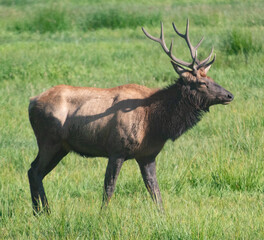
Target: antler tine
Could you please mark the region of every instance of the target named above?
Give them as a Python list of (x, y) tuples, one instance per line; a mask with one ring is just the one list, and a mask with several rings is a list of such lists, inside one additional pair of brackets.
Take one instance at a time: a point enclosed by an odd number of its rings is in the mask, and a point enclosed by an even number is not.
[(203, 41), (204, 39), (204, 35), (199, 42), (195, 47), (196, 51), (200, 45)]
[(152, 40), (160, 43), (164, 51), (168, 54), (169, 51), (165, 43), (164, 36), (163, 28), (163, 24), (161, 21), (161, 29), (160, 38), (158, 38), (154, 37), (147, 32), (144, 28), (143, 26), (142, 29), (145, 35)]
[[(172, 24), (175, 31), (179, 36), (185, 39), (185, 35), (180, 33), (177, 29), (174, 23), (174, 21)], [(187, 22), (186, 31), (188, 30), (188, 25), (189, 23), (187, 18)]]
[(205, 68), (210, 67), (208, 66), (212, 65), (216, 58), (216, 54), (215, 54), (212, 60), (208, 63), (203, 66)]
[(199, 61), (197, 59), (197, 54), (196, 52), (198, 48), (201, 44), (204, 39), (204, 37), (201, 38), (201, 39), (195, 47), (194, 48), (190, 41), (189, 34), (189, 19), (187, 19), (186, 30), (185, 34), (180, 33), (177, 29), (174, 23), (172, 23), (174, 29), (177, 34), (184, 39), (185, 39), (186, 42), (189, 48), (191, 55), (192, 58), (194, 62), (196, 62), (199, 66)]
[(173, 42), (173, 41), (171, 42), (170, 49), (167, 48), (164, 37), (163, 24), (161, 21), (161, 29), (160, 38), (158, 38), (151, 36), (142, 26), (142, 29), (145, 35), (150, 39), (156, 42), (159, 42), (166, 54), (176, 63), (184, 66), (187, 67), (191, 68), (193, 65), (193, 63), (189, 63), (182, 60), (178, 59), (172, 54)]
[(169, 52), (172, 53), (173, 44), (173, 40), (171, 40), (170, 49), (169, 47)]
[(168, 54), (169, 51), (166, 45), (164, 35), (163, 27), (163, 23), (161, 21), (161, 34), (160, 35), (161, 45), (165, 52)]
[(211, 50), (211, 51), (208, 57), (199, 63), (199, 67), (197, 68), (200, 68), (204, 66), (205, 64), (206, 66), (206, 64), (210, 59), (212, 55), (214, 48), (213, 46)]
[[(177, 34), (184, 39), (185, 39), (186, 42), (189, 48), (191, 55), (192, 59), (196, 58), (195, 57), (195, 52), (197, 49), (193, 47), (190, 41), (189, 36), (189, 19), (187, 18), (186, 30), (185, 34), (180, 33), (177, 29), (174, 23), (172, 23), (174, 29)], [(198, 44), (199, 46), (199, 43)]]
[(152, 40), (160, 43), (160, 39), (152, 36), (143, 28), (145, 27), (142, 27), (142, 30), (147, 37)]

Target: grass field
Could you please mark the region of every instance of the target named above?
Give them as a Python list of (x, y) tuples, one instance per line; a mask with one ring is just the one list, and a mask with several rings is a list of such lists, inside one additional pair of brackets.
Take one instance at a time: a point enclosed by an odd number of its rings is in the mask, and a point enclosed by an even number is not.
[[(130, 1), (108, 1), (62, 0), (58, 1), (30, 0), (0, 0), (0, 239), (251, 239), (264, 239), (264, 45), (264, 1), (203, 0), (199, 1), (170, 0)], [(177, 77), (168, 59), (159, 46), (146, 38), (140, 29), (143, 25), (150, 33), (159, 35), (161, 19), (164, 23), (166, 42), (175, 37), (174, 46), (175, 56), (189, 61), (189, 53), (184, 41), (176, 37), (170, 22), (174, 22), (184, 32), (187, 16), (190, 21), (190, 37), (194, 45), (204, 34), (205, 40), (198, 52), (200, 58), (207, 56), (213, 44), (217, 58), (208, 75), (235, 95), (235, 100), (228, 106), (213, 106), (198, 125), (176, 141), (167, 143), (157, 159), (157, 173), (165, 210), (164, 215), (158, 212), (145, 188), (136, 161), (127, 161), (122, 168), (110, 206), (104, 211), (100, 211), (104, 176), (107, 159), (86, 159), (71, 153), (43, 180), (52, 211), (50, 216), (42, 215), (36, 218), (32, 212), (27, 172), (38, 151), (34, 135), (29, 123), (27, 110), (29, 98), (57, 84), (67, 84), (79, 86), (112, 87), (128, 83), (135, 83), (153, 87), (164, 87), (172, 83)]]

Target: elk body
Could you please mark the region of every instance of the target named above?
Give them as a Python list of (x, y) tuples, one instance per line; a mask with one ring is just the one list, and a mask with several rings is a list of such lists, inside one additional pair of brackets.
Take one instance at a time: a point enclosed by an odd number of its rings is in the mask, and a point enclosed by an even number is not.
[(160, 43), (166, 54), (170, 57), (172, 65), (179, 75), (179, 79), (173, 84), (163, 89), (153, 89), (134, 84), (125, 85), (109, 89), (78, 87), (62, 85), (56, 86), (30, 99), (29, 112), (29, 118), (37, 140), (39, 151), (28, 172), (34, 214), (40, 211), (40, 200), (45, 211), (50, 212), (42, 181), (45, 176), (58, 164), (60, 160), (70, 152), (75, 152), (87, 157), (108, 157), (108, 163), (104, 183), (103, 206), (108, 203), (114, 191), (117, 178), (123, 163), (129, 159), (136, 159), (140, 169), (145, 184), (154, 201), (162, 207), (162, 201), (156, 177), (155, 159), (168, 139), (174, 140), (197, 123), (201, 118), (204, 112), (208, 111), (209, 107), (215, 104), (226, 104), (232, 101), (233, 95), (213, 81), (207, 74), (209, 69), (215, 58), (210, 61), (212, 51), (208, 58), (202, 61), (197, 60), (197, 49), (201, 42), (194, 48), (190, 42), (188, 32), (189, 24), (187, 20), (186, 34), (180, 34), (173, 23), (173, 26), (177, 34), (186, 40), (192, 59), (191, 63), (185, 62), (174, 57), (172, 53), (172, 43), (168, 50), (164, 40), (163, 27), (161, 23), (161, 38), (154, 38), (143, 29), (146, 36), (152, 40)]

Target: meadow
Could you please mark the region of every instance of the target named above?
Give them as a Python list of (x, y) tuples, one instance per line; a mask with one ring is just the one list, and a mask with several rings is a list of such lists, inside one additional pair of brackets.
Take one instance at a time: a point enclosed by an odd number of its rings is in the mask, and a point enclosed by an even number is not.
[[(264, 60), (264, 1), (213, 0), (173, 1), (110, 0), (106, 3), (102, 0), (47, 0), (0, 0), (0, 239), (190, 239), (264, 239)], [(151, 87), (167, 87), (178, 77), (160, 46), (146, 38), (141, 29), (142, 25), (153, 35), (160, 35), (160, 19), (164, 23), (166, 43), (174, 37), (174, 55), (181, 59), (190, 60), (189, 52), (185, 42), (175, 34), (170, 22), (174, 22), (180, 31), (184, 32), (187, 16), (190, 21), (190, 37), (194, 46), (203, 35), (205, 39), (199, 49), (198, 58), (206, 57), (214, 45), (216, 60), (208, 75), (235, 95), (235, 99), (230, 105), (214, 105), (200, 123), (174, 142), (168, 141), (157, 159), (157, 175), (166, 213), (160, 214), (146, 190), (135, 160), (125, 162), (117, 182), (115, 193), (108, 208), (100, 211), (107, 158), (83, 158), (75, 154), (68, 154), (44, 180), (44, 185), (51, 208), (52, 214), (33, 217), (27, 172), (37, 153), (37, 144), (28, 119), (28, 99), (57, 84), (68, 84), (76, 86), (112, 87), (128, 83), (136, 83)]]

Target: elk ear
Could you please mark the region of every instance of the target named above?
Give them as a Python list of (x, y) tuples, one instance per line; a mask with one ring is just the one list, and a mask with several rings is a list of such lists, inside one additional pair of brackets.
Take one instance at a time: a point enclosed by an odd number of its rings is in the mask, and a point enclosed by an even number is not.
[(204, 68), (204, 70), (205, 73), (206, 75), (212, 65), (210, 65)]

